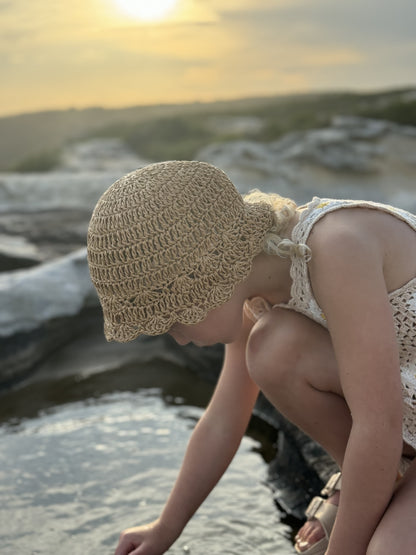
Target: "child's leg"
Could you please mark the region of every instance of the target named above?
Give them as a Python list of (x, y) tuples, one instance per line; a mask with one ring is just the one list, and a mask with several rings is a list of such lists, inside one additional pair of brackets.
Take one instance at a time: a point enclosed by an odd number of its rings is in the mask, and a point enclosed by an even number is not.
[(263, 316), (253, 329), (247, 349), (247, 361), (250, 375), (273, 405), (290, 420), (323, 446), (341, 467), (351, 427), (351, 419), (350, 412), (343, 398), (337, 367), (329, 335), (325, 329), (311, 320), (293, 311), (276, 308)]
[[(275, 309), (263, 316), (253, 329), (247, 348), (247, 361), (250, 374), (271, 402), (289, 419), (322, 445), (333, 457), (341, 468), (351, 426), (350, 412), (343, 397), (336, 362), (328, 332), (323, 328), (306, 317), (286, 309)], [(416, 512), (416, 459), (399, 484), (395, 494), (371, 541), (367, 555), (390, 555), (394, 553), (409, 555), (415, 553), (416, 537), (416, 528), (413, 523)], [(317, 542), (324, 534), (319, 522), (313, 520), (305, 524), (299, 532), (300, 539), (310, 545)], [(337, 505), (338, 496), (330, 500)]]
[(394, 554), (407, 555), (414, 555), (416, 548), (416, 528), (414, 524), (416, 511), (416, 461), (413, 461), (412, 465), (407, 471), (404, 477), (399, 483), (392, 500), (373, 536), (367, 551), (367, 555), (390, 555)]
[[(343, 398), (334, 354), (328, 332), (313, 321), (295, 312), (283, 309), (275, 309), (263, 316), (253, 329), (247, 348), (247, 361), (250, 374), (266, 396), (278, 410), (315, 440), (319, 442), (341, 467), (351, 427), (351, 419), (350, 412)], [(299, 546), (302, 550), (324, 538), (324, 532), (320, 523), (316, 520), (310, 520), (298, 532)], [(329, 501), (338, 505), (339, 491)]]

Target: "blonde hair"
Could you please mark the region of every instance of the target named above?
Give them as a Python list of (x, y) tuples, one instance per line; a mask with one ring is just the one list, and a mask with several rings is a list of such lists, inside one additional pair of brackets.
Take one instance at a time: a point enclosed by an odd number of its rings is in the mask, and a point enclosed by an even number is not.
[(265, 234), (263, 250), (266, 254), (273, 254), (285, 258), (294, 256), (298, 257), (302, 257), (309, 261), (311, 257), (311, 251), (307, 245), (295, 243), (290, 238), (281, 238), (296, 213), (297, 205), (293, 200), (286, 198), (274, 193), (265, 193), (257, 189), (254, 189), (244, 196), (244, 201), (248, 203), (264, 203), (270, 205), (273, 211), (273, 227)]

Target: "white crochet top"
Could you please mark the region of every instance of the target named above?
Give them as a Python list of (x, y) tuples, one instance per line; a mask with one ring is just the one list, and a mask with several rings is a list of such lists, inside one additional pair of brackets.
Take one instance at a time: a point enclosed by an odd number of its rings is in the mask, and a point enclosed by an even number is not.
[[(407, 443), (416, 449), (416, 277), (398, 289), (389, 293), (389, 297), (392, 308), (400, 355), (400, 365), (404, 407), (403, 438)], [(362, 207), (381, 210), (391, 214), (406, 222), (416, 231), (416, 216), (405, 211), (387, 205), (366, 201), (323, 199), (315, 197), (311, 202), (304, 206), (300, 207), (300, 218), (292, 232), (292, 241), (299, 244), (306, 244), (313, 225), (326, 214), (335, 210), (342, 208)], [(315, 299), (313, 295), (308, 273), (307, 258), (293, 255), (291, 269), (292, 284), (291, 291), (291, 297), (288, 303), (275, 305), (282, 308), (290, 309), (300, 312), (327, 328), (325, 316)], [(264, 299), (256, 298), (246, 302), (246, 309), (251, 317), (256, 320), (266, 311), (272, 308)]]

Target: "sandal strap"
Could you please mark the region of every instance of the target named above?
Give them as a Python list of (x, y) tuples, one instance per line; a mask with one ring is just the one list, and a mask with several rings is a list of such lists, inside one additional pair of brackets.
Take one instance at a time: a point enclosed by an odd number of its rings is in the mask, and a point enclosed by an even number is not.
[(338, 510), (338, 506), (334, 505), (326, 500), (321, 507), (320, 510), (316, 513), (315, 517), (321, 524), (324, 530), (326, 536), (328, 540), (333, 528)]
[(311, 501), (308, 507), (305, 512), (307, 519), (310, 520), (314, 518), (318, 520), (321, 524), (325, 533), (326, 538), (329, 539), (330, 534), (332, 530), (335, 520), (337, 512), (338, 507), (329, 502), (325, 499), (316, 495)]
[(341, 472), (337, 472), (330, 477), (328, 481), (324, 487), (321, 491), (321, 494), (325, 496), (330, 497), (337, 491), (340, 491), (341, 487), (341, 480), (342, 482)]
[(322, 505), (325, 501), (322, 497), (316, 496), (314, 497), (313, 497), (308, 506), (305, 512), (305, 517), (309, 520), (316, 517), (315, 516), (318, 511), (321, 507)]

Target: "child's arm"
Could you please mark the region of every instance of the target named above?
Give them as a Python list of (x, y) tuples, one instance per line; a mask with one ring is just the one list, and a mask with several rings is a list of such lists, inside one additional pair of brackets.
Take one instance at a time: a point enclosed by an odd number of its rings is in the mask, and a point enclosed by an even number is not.
[(136, 555), (159, 555), (165, 552), (176, 540), (189, 520), (219, 480), (231, 461), (238, 447), (246, 429), (258, 394), (258, 389), (248, 375), (245, 362), (245, 347), (251, 323), (246, 322), (240, 340), (226, 347), (223, 369), (213, 396), (209, 405), (193, 432), (178, 477), (164, 509), (159, 519), (150, 525), (126, 530), (122, 535), (115, 555), (125, 555), (130, 552)]
[(383, 254), (379, 240), (354, 229), (353, 221), (347, 231), (336, 227), (323, 229), (314, 236), (312, 246), (314, 257), (310, 267), (312, 284), (316, 297), (326, 316), (337, 360), (343, 394), (351, 412), (353, 422), (342, 469), (343, 481), (338, 514), (326, 555), (365, 555), (370, 540), (392, 496), (402, 445), (402, 399), (398, 350), (391, 307), (389, 303), (383, 271)]

